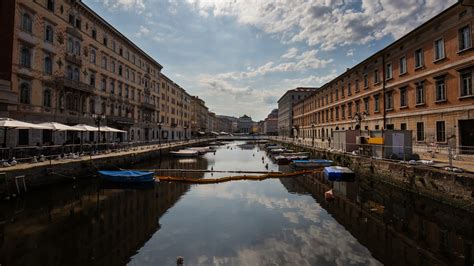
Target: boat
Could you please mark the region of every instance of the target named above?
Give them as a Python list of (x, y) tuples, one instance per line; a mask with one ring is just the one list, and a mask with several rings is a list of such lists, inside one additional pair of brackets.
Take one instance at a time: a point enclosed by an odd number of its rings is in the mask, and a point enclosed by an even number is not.
[(178, 151), (170, 151), (170, 154), (175, 156), (178, 157), (194, 157), (199, 155), (199, 152), (195, 150), (180, 150)]
[(121, 170), (117, 171), (98, 171), (99, 174), (101, 178), (107, 181), (113, 182), (116, 183), (137, 183), (154, 182), (155, 180), (154, 176), (154, 172), (143, 171), (125, 170)]
[(324, 168), (324, 175), (327, 180), (332, 181), (353, 181), (355, 178), (355, 173), (350, 169), (346, 167), (336, 166), (330, 166)]
[(308, 159), (308, 156), (306, 155), (297, 155), (293, 156), (277, 155), (279, 156), (275, 156), (275, 158), (274, 158), (278, 165), (283, 165), (288, 164), (295, 160), (303, 160)]
[[(280, 155), (285, 156), (304, 156), (309, 157), (310, 153), (308, 152), (283, 152), (285, 153), (281, 153)], [(301, 159), (305, 159), (307, 158), (303, 158)]]
[(206, 147), (191, 147), (186, 150), (189, 150), (198, 151), (198, 153), (202, 154), (210, 152), (215, 152), (216, 150), (215, 148), (208, 146)]
[(304, 168), (309, 169), (313, 168), (324, 167), (332, 165), (333, 161), (329, 160), (319, 159), (308, 159), (304, 160), (292, 160), (294, 161), (290, 164), (294, 167), (297, 168)]

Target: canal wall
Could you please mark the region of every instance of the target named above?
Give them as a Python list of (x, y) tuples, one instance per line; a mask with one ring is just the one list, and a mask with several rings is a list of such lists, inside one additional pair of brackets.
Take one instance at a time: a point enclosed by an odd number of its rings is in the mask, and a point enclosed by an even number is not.
[[(0, 195), (20, 194), (25, 192), (24, 183), (26, 186), (26, 190), (34, 189), (43, 186), (63, 182), (80, 179), (90, 178), (96, 176), (98, 170), (117, 170), (121, 168), (126, 168), (138, 163), (142, 163), (151, 161), (167, 155), (170, 151), (192, 146), (200, 145), (210, 141), (208, 140), (201, 140), (199, 141), (192, 141), (174, 144), (158, 145), (147, 147), (136, 147), (128, 151), (110, 153), (91, 156), (92, 155), (83, 156), (77, 159), (65, 159), (57, 160), (53, 159), (42, 162), (34, 163), (23, 163), (11, 167), (0, 169)], [(16, 178), (24, 175), (24, 179)]]
[(369, 178), (374, 182), (379, 181), (391, 184), (406, 190), (412, 191), (459, 207), (467, 208), (474, 212), (474, 175), (469, 173), (454, 173), (428, 166), (405, 164), (401, 162), (361, 156), (345, 153), (320, 149), (278, 140), (273, 140), (297, 151), (307, 151), (317, 158), (333, 160), (338, 165), (348, 167), (354, 171), (357, 176), (363, 176)]

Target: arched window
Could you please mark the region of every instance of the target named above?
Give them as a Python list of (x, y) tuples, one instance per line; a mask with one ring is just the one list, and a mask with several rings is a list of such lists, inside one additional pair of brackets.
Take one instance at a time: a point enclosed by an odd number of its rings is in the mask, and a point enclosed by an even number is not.
[(31, 52), (29, 48), (25, 47), (24, 46), (21, 50), (21, 66), (27, 68), (31, 68)]
[(45, 28), (45, 41), (48, 42), (53, 43), (53, 39), (54, 33), (52, 26), (48, 25)]
[(79, 81), (79, 75), (80, 77), (79, 70), (78, 68), (74, 68), (73, 75), (73, 80)]
[(27, 13), (23, 13), (21, 23), (22, 23), (21, 25), (23, 30), (28, 32), (31, 33), (32, 33), (32, 20), (31, 16)]
[(102, 58), (102, 68), (107, 69), (107, 59), (104, 55)]
[(30, 86), (28, 83), (24, 82), (20, 84), (20, 103), (25, 104), (30, 104)]
[(44, 72), (49, 75), (51, 75), (53, 70), (53, 66), (51, 56), (47, 54), (46, 56), (45, 54), (44, 63)]
[(90, 59), (91, 63), (95, 64), (96, 62), (96, 53), (95, 49), (91, 49), (91, 55)]
[(67, 47), (67, 52), (72, 54), (73, 52), (74, 54), (74, 41), (72, 37), (70, 37), (68, 38)]
[(51, 90), (49, 89), (45, 89), (43, 92), (43, 106), (46, 107), (51, 107)]
[(73, 52), (74, 54), (79, 56), (80, 55), (80, 51), (81, 47), (80, 46), (80, 42), (76, 40), (74, 43), (74, 52)]
[(113, 94), (115, 93), (115, 82), (116, 81), (112, 80), (110, 82), (110, 93)]

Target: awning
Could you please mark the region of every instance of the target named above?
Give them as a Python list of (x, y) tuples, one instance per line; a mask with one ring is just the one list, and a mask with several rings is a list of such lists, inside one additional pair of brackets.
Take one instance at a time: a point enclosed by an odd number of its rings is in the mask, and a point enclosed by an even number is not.
[(44, 126), (49, 128), (48, 129), (56, 131), (84, 131), (70, 126), (55, 122), (45, 122), (47, 123), (42, 123), (38, 125)]
[(83, 131), (94, 132), (98, 131), (98, 128), (96, 127), (91, 126), (84, 124), (79, 124), (72, 127), (79, 131)]
[(8, 128), (27, 129), (49, 129), (48, 127), (36, 124), (29, 123), (16, 120), (8, 118), (0, 118), (0, 128)]
[(114, 132), (121, 133), (125, 133), (128, 131), (125, 131), (121, 130), (106, 126), (102, 127), (100, 127), (100, 131), (107, 132)]
[(205, 135), (205, 132), (200, 131), (196, 132), (201, 135)]
[(220, 134), (214, 131), (211, 131), (210, 134), (217, 135), (218, 135)]

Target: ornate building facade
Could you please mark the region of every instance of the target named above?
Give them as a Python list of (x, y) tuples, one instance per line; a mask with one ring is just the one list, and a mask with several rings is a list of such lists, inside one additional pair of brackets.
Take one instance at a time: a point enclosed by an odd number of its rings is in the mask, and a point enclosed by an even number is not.
[(370, 130), (395, 129), (412, 130), (415, 145), (437, 144), (455, 146), (468, 149), (474, 145), (474, 94), (472, 82), (474, 63), (474, 52), (472, 42), (472, 36), (474, 7), (466, 6), (459, 2), (425, 23), (324, 85), (293, 107), (293, 124), (298, 127), (298, 137), (306, 139), (314, 138), (319, 142), (323, 142), (332, 136), (332, 131), (353, 129)]

